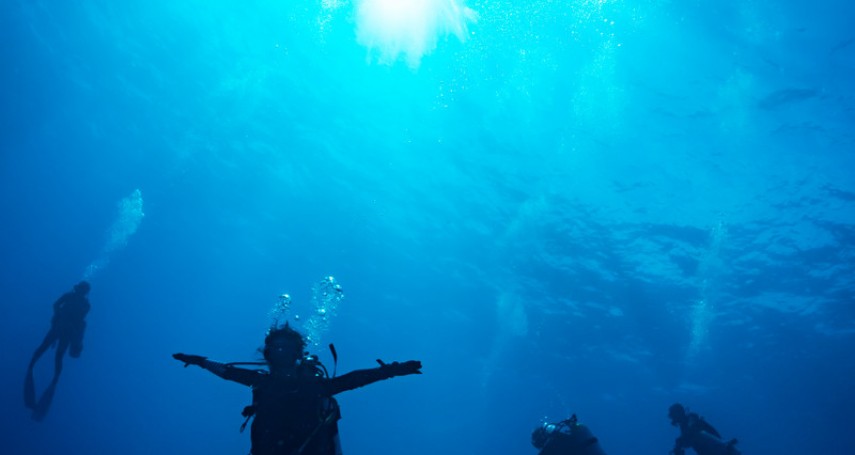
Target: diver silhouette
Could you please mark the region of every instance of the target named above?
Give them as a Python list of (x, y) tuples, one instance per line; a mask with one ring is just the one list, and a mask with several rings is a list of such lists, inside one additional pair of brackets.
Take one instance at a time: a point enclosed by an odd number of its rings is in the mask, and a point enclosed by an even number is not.
[[(33, 410), (32, 417), (39, 422), (44, 418), (50, 407), (58, 380), (63, 368), (63, 358), (66, 352), (74, 358), (80, 357), (83, 347), (82, 343), (86, 325), (85, 318), (91, 308), (87, 296), (90, 289), (89, 282), (82, 281), (74, 286), (73, 290), (62, 295), (53, 305), (53, 315), (50, 329), (33, 354), (26, 373), (24, 391), (24, 402), (26, 407)], [(50, 383), (37, 402), (36, 400), (34, 374), (33, 370), (40, 357), (51, 347), (55, 348), (54, 365), (54, 374)]]
[(586, 425), (580, 424), (574, 413), (569, 419), (554, 423), (547, 422), (542, 424), (533, 431), (531, 441), (534, 447), (539, 450), (539, 455), (606, 455), (599, 443), (598, 439)]
[(734, 446), (739, 442), (735, 439), (725, 441), (716, 429), (703, 418), (694, 412), (689, 412), (681, 403), (675, 403), (669, 409), (669, 417), (673, 426), (679, 427), (680, 435), (675, 441), (675, 445), (670, 454), (675, 455), (684, 455), (687, 448), (691, 448), (699, 455), (740, 455), (740, 451)]

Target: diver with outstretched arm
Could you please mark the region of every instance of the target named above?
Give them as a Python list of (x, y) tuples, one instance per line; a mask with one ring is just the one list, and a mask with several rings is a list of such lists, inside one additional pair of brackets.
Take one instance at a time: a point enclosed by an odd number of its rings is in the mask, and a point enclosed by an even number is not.
[(353, 371), (338, 377), (329, 377), (325, 367), (314, 357), (304, 352), (305, 342), (301, 334), (287, 325), (270, 330), (265, 339), (265, 345), (262, 352), (267, 369), (250, 369), (209, 360), (205, 357), (180, 353), (173, 354), (174, 358), (187, 365), (196, 365), (220, 377), (252, 388), (253, 403), (244, 409), (245, 424), (254, 418), (251, 428), (251, 455), (341, 455), (337, 423), (341, 413), (333, 395), (389, 378), (421, 373), (421, 362), (413, 360), (404, 362), (384, 363), (378, 359), (379, 367)]

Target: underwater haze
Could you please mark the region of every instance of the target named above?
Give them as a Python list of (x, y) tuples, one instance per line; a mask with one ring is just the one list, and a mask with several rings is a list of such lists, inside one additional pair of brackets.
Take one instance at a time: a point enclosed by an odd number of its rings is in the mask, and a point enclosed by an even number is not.
[[(529, 441), (534, 427), (576, 414), (610, 455), (667, 455), (679, 433), (666, 416), (675, 401), (700, 414), (747, 455), (855, 454), (852, 411), (855, 406), (855, 21), (855, 5), (845, 1), (488, 0), (299, 0), (199, 1), (11, 0), (0, 3), (0, 268), (0, 362), (0, 452), (11, 454), (247, 454), (250, 441), (239, 429), (251, 390), (172, 359), (178, 351), (222, 361), (257, 361), (267, 328), (286, 320), (312, 338), (310, 348), (332, 370), (331, 342), (338, 351), (338, 374), (396, 360), (422, 360), (424, 374), (392, 379), (339, 395), (341, 443), (346, 454), (538, 454)], [(93, 285), (81, 358), (66, 358), (50, 411), (41, 421), (33, 420), (21, 397), (28, 362), (50, 327), (53, 302), (84, 277)], [(34, 372), (38, 391), (50, 381), (54, 351), (47, 351)], [(343, 297), (332, 301), (321, 290), (332, 276)]]

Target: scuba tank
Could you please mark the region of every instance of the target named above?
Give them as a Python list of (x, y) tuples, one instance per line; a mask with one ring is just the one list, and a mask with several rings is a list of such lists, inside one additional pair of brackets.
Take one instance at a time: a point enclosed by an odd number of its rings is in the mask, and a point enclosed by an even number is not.
[[(341, 454), (341, 449), (337, 423), (341, 416), (337, 401), (331, 397), (319, 397), (321, 401), (317, 403), (319, 413), (317, 423), (301, 443), (292, 453), (296, 455), (302, 454), (310, 445), (315, 443), (319, 440), (330, 440), (331, 450), (333, 454)], [(294, 369), (294, 376), (303, 380), (311, 378), (318, 378), (329, 379), (334, 376), (337, 369), (337, 353), (334, 346), (330, 343), (329, 348), (333, 357), (334, 363), (333, 375), (331, 377), (326, 367), (320, 361), (317, 355), (310, 354), (306, 352), (303, 357), (297, 360)], [(259, 389), (253, 389), (253, 403), (243, 408), (242, 415), (245, 419), (240, 428), (241, 433), (255, 416), (259, 405), (256, 399), (256, 393)], [(259, 362), (235, 362), (227, 365), (262, 365), (266, 364)]]

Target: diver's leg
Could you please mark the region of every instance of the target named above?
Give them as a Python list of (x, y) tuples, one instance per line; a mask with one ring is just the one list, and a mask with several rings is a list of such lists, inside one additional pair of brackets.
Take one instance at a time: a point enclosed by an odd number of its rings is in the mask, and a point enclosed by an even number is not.
[(86, 324), (85, 322), (81, 322), (80, 326), (76, 328), (73, 332), (70, 337), (70, 347), (68, 352), (70, 357), (75, 358), (79, 358), (82, 352), (83, 346), (83, 339), (85, 332)]
[(35, 394), (35, 387), (33, 375), (33, 367), (28, 368), (25, 378), (24, 389), (23, 394), (25, 406), (30, 409), (34, 409), (36, 405)]
[(57, 335), (54, 329), (51, 329), (46, 335), (42, 343), (38, 347), (32, 356), (29, 368), (32, 369), (37, 361), (44, 353), (57, 339)]
[(69, 343), (68, 339), (65, 337), (60, 338), (56, 349), (55, 358), (55, 367), (54, 372), (53, 383), (57, 382), (63, 367), (63, 358), (67, 349), (68, 349)]

